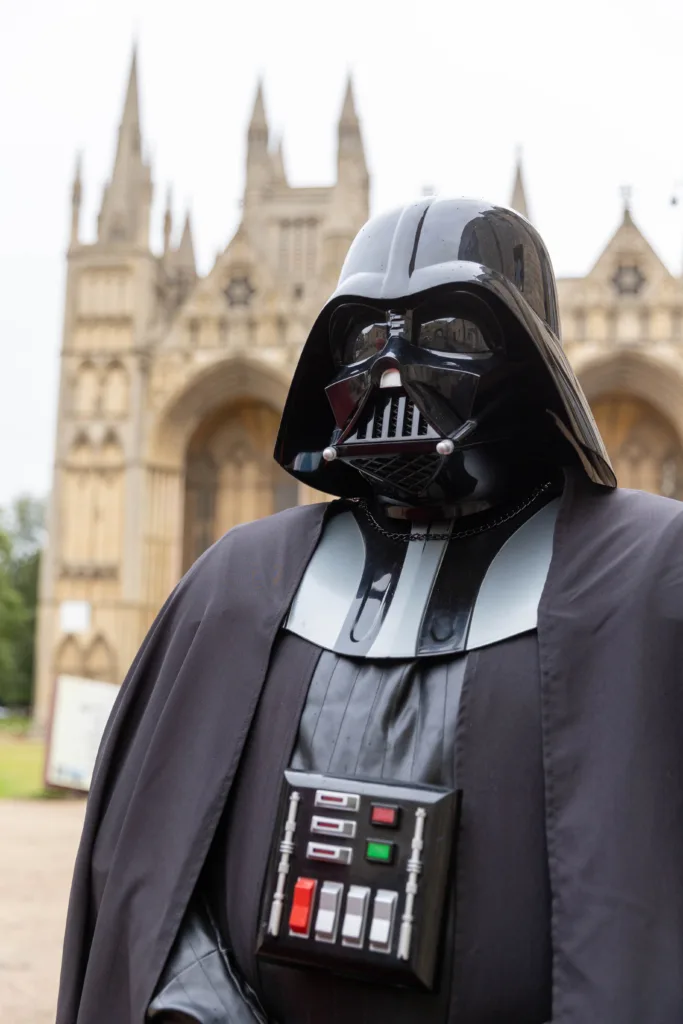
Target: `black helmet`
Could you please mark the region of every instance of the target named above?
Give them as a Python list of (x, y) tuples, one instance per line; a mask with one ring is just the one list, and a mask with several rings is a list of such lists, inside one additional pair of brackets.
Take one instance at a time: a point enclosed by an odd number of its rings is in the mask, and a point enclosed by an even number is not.
[(588, 403), (562, 349), (555, 279), (547, 249), (534, 227), (516, 212), (480, 201), (429, 197), (371, 219), (359, 232), (347, 255), (337, 288), (317, 318), (302, 351), (284, 409), (274, 457), (292, 476), (328, 493), (352, 498), (377, 490), (400, 499), (442, 497), (451, 467), (475, 460), (481, 452), (494, 445), (540, 450), (557, 462), (571, 450), (592, 482), (611, 488), (617, 484)]

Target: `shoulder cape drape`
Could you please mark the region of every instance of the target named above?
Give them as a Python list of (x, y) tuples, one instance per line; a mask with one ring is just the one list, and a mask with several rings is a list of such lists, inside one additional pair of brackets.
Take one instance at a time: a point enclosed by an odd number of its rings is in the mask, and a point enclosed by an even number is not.
[(332, 506), (321, 504), (296, 508), (233, 530), (204, 554), (177, 587), (155, 621), (121, 689), (102, 742), (89, 799), (81, 843), (77, 857), (68, 914), (56, 1024), (141, 1024), (200, 872), (228, 795), (266, 674), (273, 642), (320, 534), (325, 515)]
[[(553, 557), (539, 612), (546, 820), (552, 898), (553, 1024), (679, 1024), (683, 1018), (683, 504), (635, 492), (606, 492), (569, 473), (557, 523)], [(101, 748), (75, 871), (65, 944), (57, 1024), (141, 1024), (225, 806), (266, 675), (273, 643), (332, 504), (298, 508), (233, 530), (204, 555), (176, 589), (155, 622), (123, 686)]]

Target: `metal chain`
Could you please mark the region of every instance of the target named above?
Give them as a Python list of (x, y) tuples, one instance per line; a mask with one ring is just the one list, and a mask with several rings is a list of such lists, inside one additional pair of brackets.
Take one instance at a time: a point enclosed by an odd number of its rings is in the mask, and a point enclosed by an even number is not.
[(404, 542), (431, 540), (436, 541), (448, 541), (470, 537), (487, 531), (497, 526), (504, 524), (518, 515), (531, 505), (537, 498), (551, 487), (551, 480), (535, 489), (525, 501), (510, 511), (481, 526), (454, 533), (433, 534), (389, 532), (376, 520), (364, 499), (350, 499), (358, 504), (372, 527), (390, 540)]

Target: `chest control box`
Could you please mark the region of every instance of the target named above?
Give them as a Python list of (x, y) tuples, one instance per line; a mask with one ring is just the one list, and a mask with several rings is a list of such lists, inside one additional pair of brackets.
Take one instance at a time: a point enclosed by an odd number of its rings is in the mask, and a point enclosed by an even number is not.
[(283, 791), (266, 879), (259, 932), (258, 956), (270, 961), (330, 969), (337, 973), (406, 986), (433, 989), (444, 916), (449, 903), (448, 893), (459, 799), (456, 790), (354, 779), (289, 770), (285, 772)]

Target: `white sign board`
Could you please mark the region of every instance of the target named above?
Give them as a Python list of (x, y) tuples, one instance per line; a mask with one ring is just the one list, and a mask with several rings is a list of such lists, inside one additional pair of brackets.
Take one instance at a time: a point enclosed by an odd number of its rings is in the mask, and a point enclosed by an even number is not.
[(91, 606), (89, 602), (82, 600), (67, 600), (60, 603), (59, 614), (60, 612), (60, 627), (62, 632), (66, 634), (81, 634), (86, 632), (90, 629), (91, 613)]
[(45, 771), (46, 785), (87, 792), (90, 787), (95, 761), (105, 726), (119, 690), (118, 685), (65, 675), (57, 677), (53, 714), (50, 729)]

